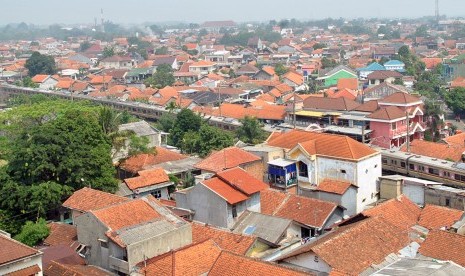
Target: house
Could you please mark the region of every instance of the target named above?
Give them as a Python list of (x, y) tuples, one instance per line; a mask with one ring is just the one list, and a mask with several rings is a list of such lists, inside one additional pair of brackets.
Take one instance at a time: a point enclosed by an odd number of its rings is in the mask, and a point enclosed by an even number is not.
[(402, 195), (404, 195), (416, 204), (421, 206), (425, 206), (425, 190), (429, 187), (441, 186), (443, 184), (436, 182), (417, 178), (398, 175), (387, 175), (380, 177), (380, 199), (389, 199), (396, 198)]
[(221, 65), (228, 65), (228, 57), (230, 56), (230, 52), (228, 51), (223, 50), (221, 51), (215, 51), (205, 54), (205, 61), (208, 62), (214, 63), (220, 66)]
[(187, 245), (192, 242), (191, 225), (177, 216), (161, 204), (152, 196), (148, 196), (119, 203), (102, 208), (89, 211), (76, 218), (76, 223), (79, 243), (84, 247), (82, 253), (85, 257), (88, 264), (97, 266), (115, 273), (129, 274), (139, 263), (156, 256)]
[(73, 224), (79, 216), (94, 209), (98, 209), (106, 207), (115, 204), (130, 201), (127, 198), (115, 195), (90, 188), (85, 187), (75, 192), (61, 205), (71, 211), (71, 216)]
[(169, 199), (170, 189), (174, 190), (174, 183), (170, 181), (168, 176), (165, 171), (161, 168), (155, 168), (153, 169), (139, 171), (135, 177), (124, 179), (124, 185), (120, 189), (120, 194), (124, 194), (124, 196), (133, 198), (145, 196), (149, 194), (158, 199)]
[(239, 75), (243, 75), (247, 76), (252, 77), (257, 74), (260, 70), (254, 66), (250, 64), (245, 64), (236, 70), (236, 75), (241, 76)]
[(129, 56), (125, 56), (113, 55), (113, 56), (102, 59), (99, 63), (99, 65), (107, 69), (130, 69), (138, 64), (137, 63), (137, 62), (130, 57)]
[(143, 120), (139, 121), (125, 124), (121, 124), (118, 128), (119, 131), (131, 131), (137, 136), (148, 140), (147, 148), (157, 147), (166, 144), (167, 134), (160, 131), (152, 126), (147, 122)]
[(392, 71), (396, 71), (400, 73), (402, 73), (406, 72), (405, 68), (405, 64), (401, 61), (397, 60), (391, 60), (387, 62), (382, 66), (384, 66), (386, 70)]
[(343, 209), (334, 203), (326, 201), (300, 196), (271, 189), (268, 189), (261, 192), (260, 200), (263, 207), (261, 213), (294, 221), (296, 225), (293, 226), (290, 233), (295, 237), (301, 239), (317, 236), (323, 233), (336, 222), (341, 220), (343, 216)]
[(358, 74), (359, 78), (364, 79), (366, 79), (368, 75), (376, 71), (385, 71), (386, 69), (384, 66), (376, 62), (374, 62), (365, 67), (357, 69)]
[(270, 80), (270, 81), (274, 80), (278, 80), (279, 78), (276, 74), (273, 67), (269, 66), (263, 66), (261, 70), (255, 74), (254, 79), (257, 80)]
[(336, 86), (339, 80), (340, 79), (344, 79), (357, 78), (357, 74), (351, 69), (345, 66), (341, 65), (334, 68), (327, 72), (320, 72), (320, 76), (316, 79), (321, 82), (324, 87)]
[(463, 162), (463, 154), (465, 151), (465, 145), (460, 145), (456, 146), (443, 143), (439, 143), (422, 140), (413, 140), (410, 144), (408, 150), (406, 143), (399, 149), (404, 152), (409, 152), (416, 155), (428, 156), (428, 157), (451, 161), (456, 162)]
[(428, 204), (422, 209), (418, 224), (430, 230), (450, 230), (457, 221), (463, 220), (464, 216), (464, 211), (460, 210), (453, 209), (441, 206)]
[(378, 85), (385, 82), (392, 83), (397, 80), (400, 80), (403, 76), (399, 72), (395, 71), (382, 70), (378, 70), (373, 72), (368, 75), (367, 75), (366, 79), (368, 80), (368, 85), (371, 86)]
[(168, 65), (175, 71), (179, 69), (179, 65), (176, 57), (172, 56), (155, 56), (155, 57), (152, 64), (154, 71), (156, 71), (157, 67), (164, 64)]
[(199, 75), (207, 75), (213, 72), (216, 68), (217, 64), (214, 62), (207, 61), (203, 60), (195, 62), (194, 62), (189, 65), (189, 72), (195, 73)]
[(387, 58), (389, 59), (393, 56), (397, 54), (396, 48), (394, 47), (378, 47), (373, 50), (373, 59), (379, 60), (383, 58)]
[(219, 151), (211, 153), (208, 157), (196, 164), (195, 163), (195, 168), (200, 169), (204, 173), (218, 173), (222, 171), (238, 167), (242, 168), (255, 178), (262, 180), (264, 169), (260, 157), (246, 151), (237, 147), (230, 147)]
[(52, 76), (50, 75), (44, 75), (38, 74), (40, 75), (35, 75), (32, 79), (33, 82), (37, 84), (38, 84), (40, 89), (50, 90), (56, 88), (54, 87), (58, 84), (58, 80)]
[[(376, 202), (378, 198), (378, 179), (381, 175), (381, 154), (367, 146), (346, 136), (295, 130), (279, 135), (275, 138), (271, 137), (267, 140), (266, 145), (284, 149), (286, 153), (286, 158), (282, 164), (277, 164), (280, 160), (269, 161), (268, 174), (271, 185), (286, 189), (293, 184), (297, 184), (299, 194), (306, 195), (319, 189), (319, 185), (330, 179), (338, 181), (320, 189), (323, 190), (336, 192), (344, 194), (346, 192), (351, 193), (351, 185), (357, 187), (355, 213), (361, 212), (369, 204)], [(353, 211), (354, 206), (342, 206)], [(281, 182), (275, 179), (285, 179)]]
[(282, 80), (283, 82), (291, 87), (296, 88), (303, 85), (304, 83), (304, 81), (303, 76), (295, 72), (291, 71), (288, 72), (282, 76)]
[(451, 261), (458, 264), (458, 265), (465, 266), (465, 258), (462, 253), (465, 248), (465, 236), (450, 232), (442, 230), (433, 230), (428, 233), (425, 241), (421, 245), (419, 252), (422, 255), (426, 257), (433, 258), (437, 260), (447, 261)]
[(41, 276), (43, 275), (42, 258), (42, 252), (36, 249), (32, 248), (13, 239), (12, 239), (8, 233), (0, 231), (0, 246), (1, 250), (0, 259), (0, 275), (36, 275)]
[(424, 133), (426, 126), (423, 116), (423, 101), (416, 97), (406, 93), (398, 92), (378, 101), (379, 109), (366, 117), (370, 123), (370, 128), (373, 132), (371, 134), (372, 144), (385, 148), (400, 147), (407, 141), (407, 136), (411, 141), (414, 139), (423, 139)]
[(369, 87), (363, 91), (363, 102), (385, 98), (395, 93), (400, 92), (407, 93), (408, 95), (411, 91), (405, 87), (400, 85), (396, 85), (388, 82), (384, 82), (377, 85)]
[(194, 212), (194, 220), (225, 228), (231, 228), (237, 220), (240, 215), (247, 210), (260, 212), (260, 192), (269, 186), (250, 175), (243, 169), (235, 167), (234, 168), (217, 173), (215, 177), (201, 180), (194, 186), (183, 190), (178, 191), (173, 194), (176, 201), (176, 206), (180, 208), (191, 210)]

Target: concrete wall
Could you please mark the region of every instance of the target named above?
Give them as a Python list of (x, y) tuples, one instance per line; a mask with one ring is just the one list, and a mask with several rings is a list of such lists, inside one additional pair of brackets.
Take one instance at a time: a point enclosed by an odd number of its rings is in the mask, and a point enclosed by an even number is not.
[(228, 227), (228, 209), (227, 202), (212, 191), (204, 186), (203, 184), (199, 183), (188, 191), (185, 195), (177, 192), (173, 194), (177, 204), (177, 207), (193, 210), (195, 213), (193, 219), (194, 220), (224, 228)]
[(312, 252), (307, 252), (309, 253), (305, 253), (292, 257), (283, 260), (283, 262), (292, 264), (303, 267), (309, 269), (325, 273), (329, 273), (331, 270), (330, 266), (315, 254)]
[[(455, 193), (437, 189), (425, 188), (425, 204), (432, 204), (456, 209), (461, 210), (465, 210), (465, 196)], [(446, 203), (449, 202), (449, 204)]]
[(42, 270), (38, 273), (34, 275), (38, 276), (42, 276), (43, 274), (42, 259), (42, 254), (30, 257), (5, 265), (1, 265), (0, 268), (0, 275), (6, 275), (25, 268), (36, 265)]
[(402, 180), (382, 179), (380, 181), (380, 198), (385, 199), (390, 199), (398, 197), (402, 192)]
[(363, 211), (365, 206), (375, 202), (378, 200), (379, 186), (379, 177), (382, 176), (381, 155), (379, 152), (378, 154), (358, 162), (357, 165), (357, 171), (355, 185), (359, 186), (357, 193), (357, 213)]
[(241, 167), (250, 174), (257, 179), (261, 180), (262, 181), (264, 180), (265, 168), (261, 160), (253, 162), (252, 162), (239, 166)]
[(404, 180), (404, 183), (402, 187), (402, 193), (406, 196), (412, 201), (417, 204), (420, 205), (424, 206), (425, 204), (425, 187), (422, 185), (407, 184)]
[(357, 163), (348, 161), (335, 159), (324, 157), (316, 157), (317, 181), (318, 185), (323, 179), (327, 178), (345, 181), (352, 183), (357, 184), (357, 178), (356, 173)]
[(127, 246), (127, 250), (129, 267), (131, 268), (140, 262), (144, 261), (144, 258), (151, 258), (162, 254), (179, 248), (192, 243), (192, 232), (190, 224), (186, 224), (176, 230), (170, 231), (156, 237), (133, 244)]

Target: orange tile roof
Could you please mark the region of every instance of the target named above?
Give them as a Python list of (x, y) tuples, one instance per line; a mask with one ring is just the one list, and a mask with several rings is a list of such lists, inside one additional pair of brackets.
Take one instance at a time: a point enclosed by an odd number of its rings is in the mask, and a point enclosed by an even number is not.
[(401, 92), (396, 92), (378, 101), (381, 105), (382, 103), (399, 104), (411, 104), (421, 102), (421, 99), (407, 93)]
[(390, 121), (403, 118), (406, 119), (406, 114), (403, 110), (396, 106), (388, 106), (380, 109), (367, 116), (367, 118), (379, 120)]
[(450, 87), (453, 88), (461, 87), (465, 87), (465, 78), (461, 77), (458, 77), (452, 81)]
[(465, 266), (465, 254), (462, 253), (465, 252), (465, 236), (458, 234), (445, 231), (441, 230), (433, 230), (428, 233), (425, 241), (420, 245), (419, 253), (424, 256), (446, 261), (452, 261), (462, 266)]
[[(462, 160), (462, 154), (465, 150), (465, 145), (457, 146), (441, 143), (432, 142), (423, 140), (419, 140), (415, 139), (410, 144), (410, 152), (414, 154), (427, 156), (432, 158), (445, 159), (443, 160), (450, 159), (457, 162)], [(401, 148), (401, 151), (407, 152), (407, 145), (403, 145)]]
[(450, 136), (444, 139), (443, 140), (450, 145), (459, 146), (465, 146), (465, 132), (463, 133), (461, 133)]
[(453, 224), (461, 219), (464, 213), (464, 211), (449, 208), (435, 205), (431, 205), (427, 204), (421, 212), (418, 224), (429, 229), (439, 229), (443, 227), (450, 228)]
[(207, 67), (216, 65), (216, 63), (203, 60), (199, 60), (201, 61), (194, 62), (189, 66), (191, 67)]
[(245, 255), (253, 245), (256, 241), (256, 237), (251, 236), (247, 236), (233, 233), (226, 229), (222, 229), (210, 226), (195, 222), (192, 222), (192, 242), (195, 243), (201, 242), (210, 239), (214, 241), (221, 249), (227, 250), (237, 254)]
[(248, 196), (247, 196), (238, 190), (235, 189), (227, 183), (216, 177), (210, 179), (202, 181), (201, 183), (208, 188), (228, 202), (230, 204), (236, 204), (236, 203), (244, 201), (248, 199)]
[(306, 99), (305, 98), (303, 106), (307, 109), (326, 110), (348, 111), (356, 109), (360, 104), (352, 100), (344, 98), (330, 98), (322, 97), (324, 98), (318, 97), (310, 97)]
[(371, 100), (366, 102), (354, 109), (355, 111), (368, 112), (373, 112), (379, 109), (378, 101), (376, 100)]
[(214, 152), (207, 157), (203, 160), (194, 165), (194, 167), (203, 170), (217, 173), (218, 172), (256, 161), (262, 160), (257, 156), (242, 149), (235, 147), (229, 147), (217, 152)]
[(421, 209), (407, 197), (403, 195), (399, 196), (401, 197), (391, 199), (380, 204), (372, 208), (362, 212), (363, 215), (368, 217), (381, 216), (388, 222), (393, 225), (401, 229), (408, 229), (413, 226), (416, 225), (421, 213)]
[[(353, 160), (357, 160), (376, 154), (377, 152), (369, 147), (346, 136), (322, 133), (309, 132), (300, 130), (293, 130), (282, 134), (278, 137), (272, 140), (268, 140), (267, 145), (287, 149), (292, 149), (299, 143), (311, 140), (315, 141), (316, 154), (335, 158), (339, 158)], [(336, 147), (333, 145), (339, 145)]]
[(110, 83), (113, 79), (113, 77), (111, 76), (94, 76), (90, 81), (91, 84), (97, 84)]
[(358, 79), (354, 78), (341, 78), (343, 79), (339, 79), (337, 83), (337, 88), (340, 90), (347, 88), (349, 89), (356, 90), (358, 89)]
[(189, 245), (150, 259), (145, 263), (140, 265), (142, 274), (147, 275), (169, 276), (178, 275), (204, 275), (209, 271), (216, 260), (221, 253), (220, 247), (212, 240), (207, 240), (199, 243), (194, 242), (193, 244)]
[(262, 71), (266, 72), (268, 75), (272, 76), (276, 74), (274, 68), (270, 66), (264, 66), (262, 69)]
[(37, 264), (32, 266), (31, 266), (17, 270), (13, 272), (6, 274), (6, 276), (20, 276), (31, 275), (35, 275), (38, 273), (42, 271), (38, 265)]
[(217, 173), (218, 177), (243, 193), (249, 196), (253, 194), (268, 188), (268, 185), (262, 181), (259, 180), (252, 176), (240, 167), (236, 167), (231, 169), (230, 169)]
[(48, 225), (48, 226), (50, 230), (49, 236), (42, 242), (45, 244), (51, 246), (66, 244), (64, 245), (70, 245), (77, 240), (77, 230), (76, 226), (71, 225), (63, 223), (53, 222), (49, 224)]
[(85, 187), (81, 189), (74, 192), (62, 205), (67, 208), (80, 211), (86, 212), (92, 210), (98, 209), (112, 205), (118, 203), (129, 201), (129, 199), (109, 193), (104, 192)]
[(425, 64), (426, 65), (426, 69), (434, 69), (435, 67), (443, 62), (442, 58), (422, 58), (422, 60)]
[(39, 75), (35, 75), (32, 79), (33, 82), (38, 83), (43, 83), (46, 79), (50, 77), (50, 75), (46, 75), (38, 74)]
[(125, 227), (136, 225), (156, 219), (161, 218), (161, 216), (150, 204), (146, 202), (142, 199), (136, 199), (130, 201), (114, 205), (101, 209), (90, 211), (107, 227), (113, 231), (115, 231)]
[(396, 253), (410, 243), (408, 232), (396, 227), (385, 220), (381, 217), (373, 217), (356, 223), (341, 227), (333, 231), (326, 234), (314, 242), (310, 242), (294, 251), (282, 257), (282, 259), (300, 255), (309, 252), (313, 252), (333, 269), (351, 275), (358, 275), (369, 267), (373, 265), (382, 263), (389, 254)]
[[(288, 194), (287, 198), (279, 205), (272, 215), (284, 218), (291, 219), (300, 223), (306, 225), (316, 228), (322, 228), (329, 218), (333, 213), (337, 207), (335, 203), (289, 194)], [(316, 212), (310, 211), (312, 210)]]
[(262, 214), (271, 215), (274, 213), (281, 204), (288, 196), (288, 194), (283, 192), (271, 189), (267, 189), (260, 192), (260, 206), (261, 212)]
[(215, 276), (221, 276), (225, 275), (232, 276), (254, 276), (273, 275), (286, 276), (309, 275), (309, 273), (303, 272), (283, 266), (281, 266), (276, 264), (238, 255), (227, 251), (222, 251), (222, 252), (214, 264), (208, 275)]
[(9, 238), (4, 235), (0, 234), (0, 265), (2, 265), (12, 261), (15, 261), (26, 257), (35, 255), (41, 253), (35, 249), (25, 245), (13, 239)]
[(325, 178), (327, 179), (323, 179), (323, 181), (319, 183), (318, 187), (317, 187), (319, 191), (320, 191), (337, 194), (341, 195), (345, 193), (347, 190), (352, 184), (348, 182), (331, 179)]
[(69, 276), (105, 276), (114, 275), (114, 274), (99, 268), (100, 267), (95, 266), (83, 265), (79, 265), (60, 263), (56, 261), (51, 261), (48, 267), (44, 268), (44, 275), (55, 276)]
[(125, 179), (124, 181), (128, 187), (129, 189), (134, 190), (141, 188), (169, 182), (169, 178), (164, 169), (160, 168), (153, 168), (155, 169), (150, 169), (137, 172), (139, 176), (131, 178)]
[(139, 154), (131, 157), (125, 160), (120, 166), (123, 169), (130, 172), (135, 173), (151, 166), (166, 162), (173, 161), (181, 160), (187, 158), (187, 156), (179, 153), (177, 153), (161, 147), (156, 147), (156, 154)]
[(303, 84), (304, 82), (303, 76), (295, 72), (290, 71), (282, 76), (283, 79), (287, 79), (294, 83), (294, 84), (299, 85)]

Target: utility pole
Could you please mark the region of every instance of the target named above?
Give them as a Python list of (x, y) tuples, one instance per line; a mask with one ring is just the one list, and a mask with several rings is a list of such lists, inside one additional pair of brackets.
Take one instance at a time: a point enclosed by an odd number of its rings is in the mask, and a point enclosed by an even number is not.
[(407, 152), (410, 153), (410, 129), (409, 122), (410, 124), (408, 111), (406, 111), (406, 116), (407, 120), (406, 118), (407, 126)]
[(296, 129), (296, 94), (294, 90), (293, 101), (293, 128)]

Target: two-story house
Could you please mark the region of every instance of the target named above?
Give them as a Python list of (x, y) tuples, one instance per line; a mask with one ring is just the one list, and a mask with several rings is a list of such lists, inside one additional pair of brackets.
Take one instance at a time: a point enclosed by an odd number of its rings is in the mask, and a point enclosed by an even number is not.
[(194, 62), (189, 65), (189, 72), (195, 73), (199, 75), (207, 75), (211, 73), (216, 69), (217, 63), (204, 60), (202, 60), (200, 61)]
[(202, 180), (194, 186), (174, 193), (177, 208), (192, 210), (194, 214), (193, 220), (202, 222), (225, 228), (231, 228), (236, 222), (239, 216), (247, 210), (256, 212), (260, 212), (260, 192), (268, 187), (268, 185), (249, 174), (244, 170), (238, 167), (217, 173), (216, 176), (208, 179)]
[(130, 274), (137, 264), (151, 258), (192, 243), (192, 232), (190, 224), (177, 216), (168, 209), (160, 204), (154, 197), (149, 196), (112, 205), (85, 213), (76, 218), (75, 223), (77, 229), (78, 241), (83, 249), (79, 252), (85, 257), (88, 264), (97, 266), (118, 274)]
[[(289, 188), (289, 183), (298, 183), (298, 193), (305, 196), (312, 197), (321, 192), (332, 192), (341, 196), (332, 201), (343, 205), (352, 214), (362, 211), (366, 205), (376, 202), (378, 198), (378, 179), (381, 175), (381, 154), (367, 146), (346, 136), (295, 130), (289, 132), (271, 136), (267, 141), (268, 146), (282, 148), (285, 152), (285, 159), (279, 160), (273, 160), (269, 162), (268, 176), (271, 185), (285, 189)], [(347, 193), (352, 200), (345, 201), (341, 199)], [(327, 180), (333, 180), (329, 186)], [(279, 179), (284, 181), (275, 181)]]
[(130, 69), (136, 65), (137, 65), (137, 61), (128, 56), (124, 56), (114, 55), (115, 56), (107, 57), (101, 60), (99, 64), (103, 67), (107, 69), (111, 68), (114, 69)]
[(424, 121), (423, 102), (421, 99), (406, 93), (398, 92), (378, 101), (379, 109), (367, 116), (370, 123), (370, 129), (372, 130), (371, 139), (372, 144), (385, 148), (401, 147), (406, 142), (408, 136), (411, 142), (414, 139), (423, 139), (426, 125)]
[(151, 195), (158, 199), (169, 199), (169, 187), (172, 187), (174, 191), (174, 183), (170, 181), (169, 177), (163, 169), (164, 168), (154, 168), (141, 171), (139, 171), (137, 176), (130, 178), (125, 179), (123, 184), (120, 187), (120, 191), (124, 196), (133, 198), (145, 196), (150, 194)]

